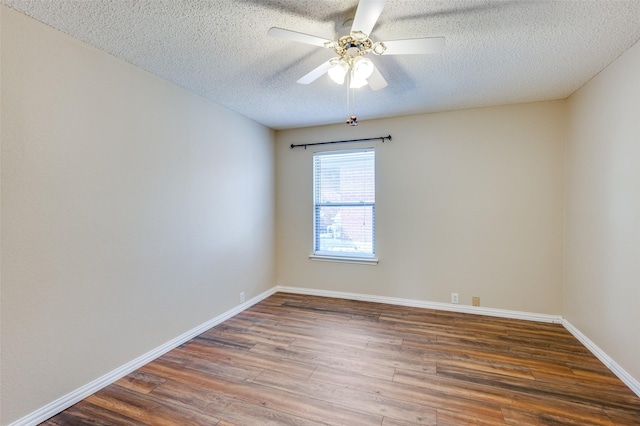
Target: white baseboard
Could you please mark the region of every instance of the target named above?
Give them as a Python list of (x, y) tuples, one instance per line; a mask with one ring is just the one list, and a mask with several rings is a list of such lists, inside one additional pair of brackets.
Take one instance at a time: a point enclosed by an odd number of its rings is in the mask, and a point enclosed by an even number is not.
[(498, 317), (561, 324), (602, 362), (608, 368), (630, 388), (634, 393), (640, 397), (640, 382), (629, 374), (610, 357), (568, 321), (561, 316), (506, 310), (445, 303), (421, 301), (417, 300), (353, 293), (312, 289), (295, 287), (277, 286), (276, 290), (281, 292), (338, 298), (391, 304), (405, 306), (433, 309)]
[(36, 425), (50, 418), (103, 388), (111, 384), (164, 354), (250, 307), (276, 292), (276, 287), (265, 292), (194, 328), (118, 368), (58, 399), (22, 418), (10, 424), (9, 426), (31, 426)]
[(563, 319), (562, 325), (587, 348), (591, 352), (608, 368), (621, 380), (640, 398), (640, 382), (634, 378), (627, 372), (583, 333), (575, 327), (567, 320)]
[(312, 289), (295, 287), (277, 286), (276, 290), (281, 292), (346, 299), (390, 304), (395, 305), (424, 308), (447, 311), (474, 314), (497, 317), (551, 323), (561, 324), (563, 319), (562, 316), (490, 308), (456, 304), (433, 302), (382, 296), (334, 291)]
[(118, 368), (10, 424), (9, 426), (35, 426), (112, 383), (213, 327), (232, 317), (277, 292), (311, 295), (372, 302), (474, 314), (514, 319), (561, 324), (584, 345), (635, 393), (640, 397), (640, 383), (629, 374), (588, 338), (566, 320), (560, 316), (463, 305), (380, 296), (356, 293), (352, 293), (283, 286), (276, 286), (224, 313), (154, 349)]

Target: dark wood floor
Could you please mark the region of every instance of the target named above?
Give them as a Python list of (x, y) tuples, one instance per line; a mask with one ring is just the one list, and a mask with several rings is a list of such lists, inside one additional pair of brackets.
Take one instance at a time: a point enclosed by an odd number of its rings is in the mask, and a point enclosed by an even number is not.
[(278, 293), (152, 362), (44, 423), (48, 425), (321, 425), (504, 425), (640, 425), (640, 399), (559, 324), (546, 324), (371, 303)]

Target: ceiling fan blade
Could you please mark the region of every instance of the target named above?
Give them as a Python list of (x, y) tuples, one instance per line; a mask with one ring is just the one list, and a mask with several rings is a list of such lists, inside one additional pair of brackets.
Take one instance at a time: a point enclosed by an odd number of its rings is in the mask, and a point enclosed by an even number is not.
[(375, 65), (373, 71), (373, 72), (367, 80), (370, 87), (374, 91), (382, 89), (388, 85), (387, 81), (384, 78)]
[(307, 34), (298, 32), (275, 27), (273, 27), (268, 30), (267, 34), (272, 37), (282, 39), (304, 43), (321, 47), (325, 47), (325, 43), (330, 41), (330, 40)]
[(357, 8), (351, 30), (352, 32), (356, 31), (360, 31), (369, 36), (379, 17), (385, 5), (386, 0), (361, 0)]
[(382, 55), (422, 54), (433, 54), (442, 52), (445, 46), (445, 41), (444, 37), (434, 37), (430, 38), (424, 38), (400, 40), (384, 41), (386, 49)]
[(303, 84), (309, 84), (317, 79), (327, 72), (331, 66), (330, 60), (323, 63), (319, 66), (302, 77), (296, 83)]

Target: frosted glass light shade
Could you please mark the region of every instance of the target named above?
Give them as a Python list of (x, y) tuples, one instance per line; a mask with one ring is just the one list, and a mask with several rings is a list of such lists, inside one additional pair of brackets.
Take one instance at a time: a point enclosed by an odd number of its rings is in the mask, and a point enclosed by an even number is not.
[(342, 59), (331, 62), (335, 62), (331, 68), (329, 68), (328, 73), (331, 79), (336, 83), (340, 85), (344, 83), (345, 77), (349, 69), (349, 64)]
[(353, 64), (353, 75), (354, 79), (366, 79), (370, 77), (373, 72), (374, 66), (370, 59), (359, 56), (354, 59)]

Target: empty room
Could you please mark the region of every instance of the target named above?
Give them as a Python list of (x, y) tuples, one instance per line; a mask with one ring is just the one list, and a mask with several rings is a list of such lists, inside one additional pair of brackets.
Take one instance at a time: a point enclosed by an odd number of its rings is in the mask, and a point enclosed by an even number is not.
[(640, 0), (3, 0), (0, 6), (0, 426), (55, 425), (385, 425), (640, 425)]

